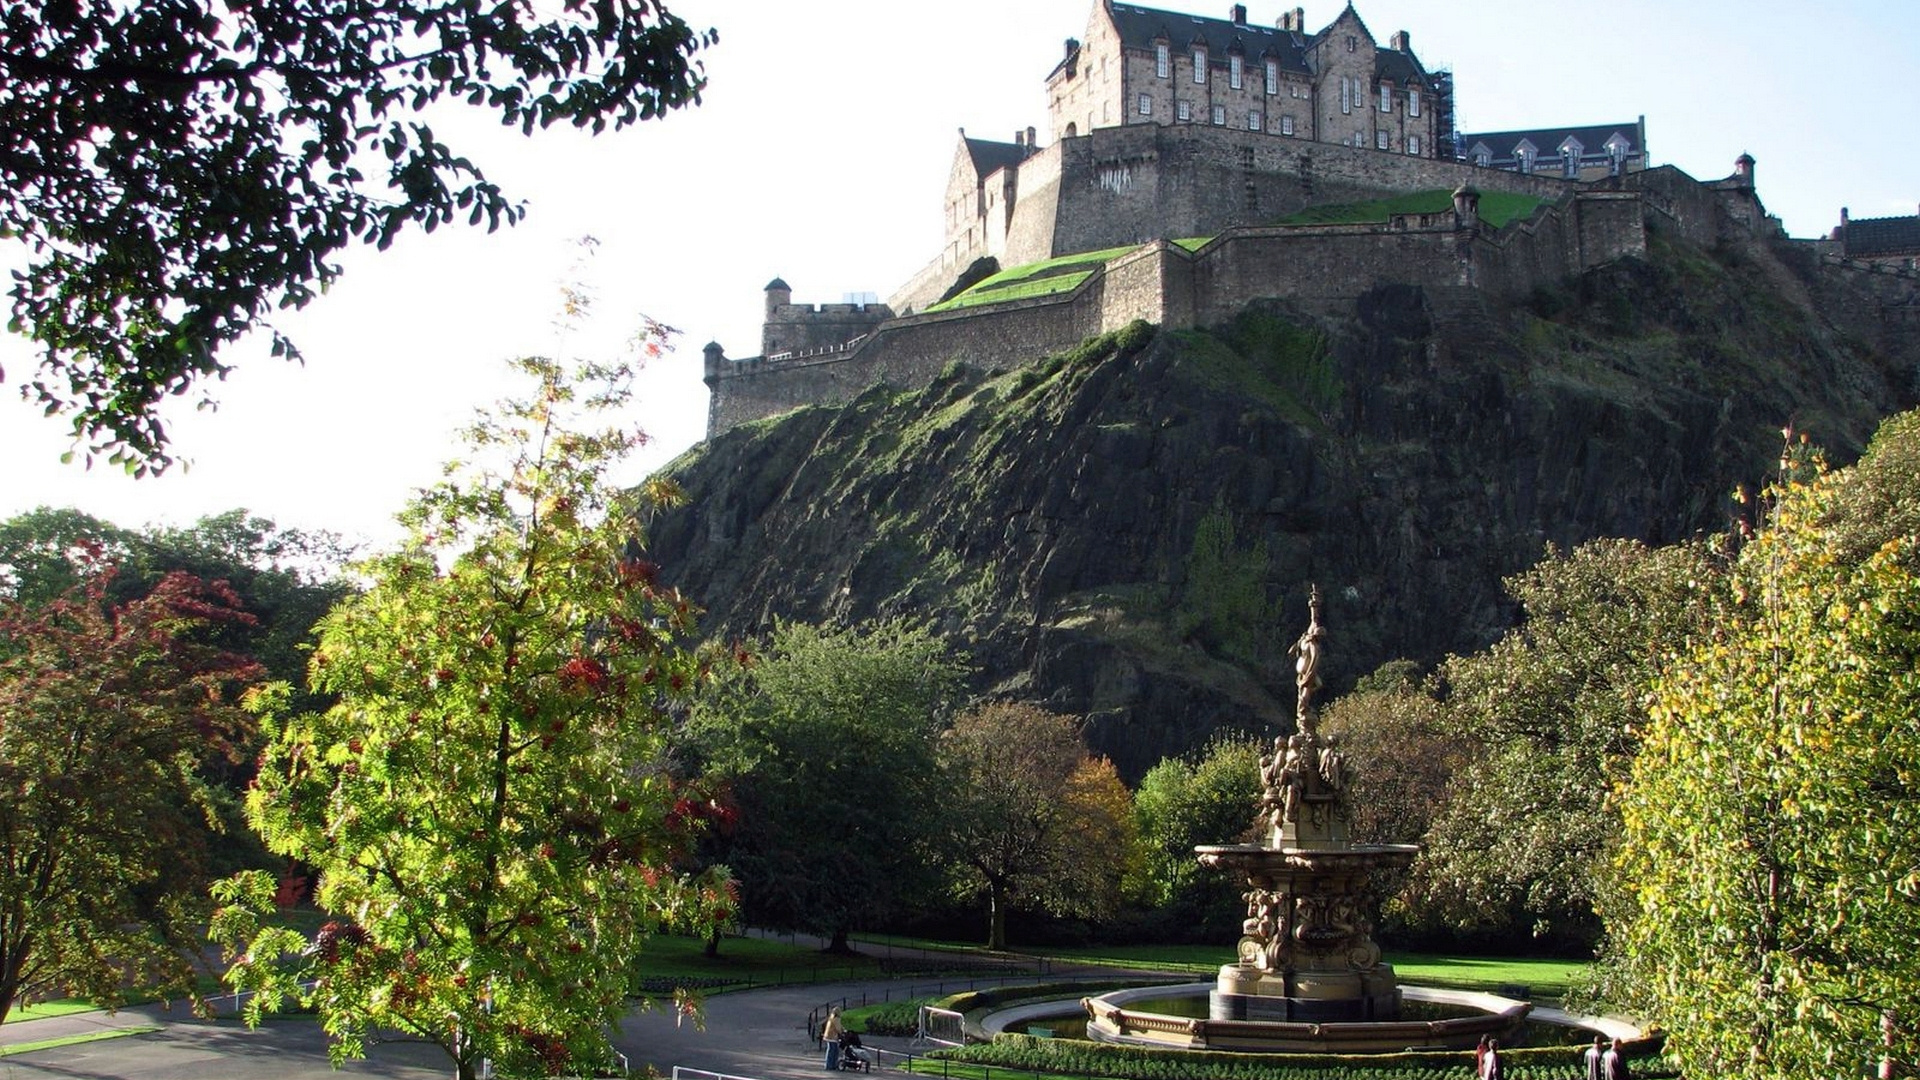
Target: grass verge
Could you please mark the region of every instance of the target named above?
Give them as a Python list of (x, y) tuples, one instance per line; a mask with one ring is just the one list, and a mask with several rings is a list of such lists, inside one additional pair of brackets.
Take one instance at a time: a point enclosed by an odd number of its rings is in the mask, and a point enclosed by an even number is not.
[(0, 1044), (0, 1057), (87, 1043), (160, 1031), (159, 1025), (138, 1025), (132, 1027), (95, 1031), (69, 1036), (22, 1043)]

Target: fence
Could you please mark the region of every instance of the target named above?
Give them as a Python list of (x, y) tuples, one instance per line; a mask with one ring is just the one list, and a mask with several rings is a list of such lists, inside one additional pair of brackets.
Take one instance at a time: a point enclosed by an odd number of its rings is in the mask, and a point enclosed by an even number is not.
[(916, 1043), (960, 1046), (967, 1042), (963, 1014), (956, 1011), (925, 1005), (920, 1008), (916, 1037)]

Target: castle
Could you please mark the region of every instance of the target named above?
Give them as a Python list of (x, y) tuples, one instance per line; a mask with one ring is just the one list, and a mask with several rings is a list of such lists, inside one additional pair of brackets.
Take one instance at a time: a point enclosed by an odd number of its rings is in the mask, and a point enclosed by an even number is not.
[[(795, 304), (786, 281), (769, 282), (760, 356), (732, 360), (717, 342), (704, 349), (711, 437), (749, 421), (807, 404), (848, 400), (871, 385), (923, 386), (955, 358), (983, 367), (1015, 367), (1138, 319), (1173, 328), (1217, 323), (1256, 298), (1278, 298), (1309, 307), (1343, 304), (1383, 281), (1514, 297), (1624, 256), (1645, 254), (1649, 227), (1664, 228), (1700, 244), (1748, 243), (1781, 233), (1755, 193), (1753, 160), (1743, 154), (1728, 178), (1702, 183), (1669, 166), (1648, 168), (1643, 119), (1632, 124), (1463, 135), (1454, 130), (1450, 74), (1427, 71), (1401, 30), (1380, 46), (1351, 4), (1319, 33), (1306, 34), (1303, 9), (1293, 8), (1271, 28), (1250, 23), (1241, 4), (1221, 20), (1096, 0), (1084, 39), (1070, 39), (1046, 82), (1055, 142), (1042, 148), (1030, 127), (1005, 143), (960, 136), (944, 198), (946, 241), (940, 253), (883, 303)], [(940, 302), (994, 271), (1077, 253), (1121, 251), (1068, 288), (956, 309)], [(1437, 189), (1454, 192), (1451, 207), (1358, 223), (1275, 225), (1307, 208)], [(1527, 197), (1539, 205), (1529, 216), (1496, 227), (1478, 213), (1483, 191)]]

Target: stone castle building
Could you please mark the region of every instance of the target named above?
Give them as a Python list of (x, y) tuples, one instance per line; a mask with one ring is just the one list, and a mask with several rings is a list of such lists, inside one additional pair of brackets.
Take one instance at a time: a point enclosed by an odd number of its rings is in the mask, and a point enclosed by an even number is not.
[[(1085, 39), (1071, 39), (1045, 84), (1056, 141), (1043, 147), (1030, 127), (1003, 143), (961, 135), (944, 195), (945, 243), (936, 257), (883, 303), (796, 304), (785, 280), (768, 283), (760, 356), (734, 359), (716, 342), (705, 348), (705, 379), (711, 390), (708, 436), (804, 404), (849, 400), (873, 385), (923, 386), (956, 359), (984, 368), (1016, 367), (1137, 319), (1171, 327), (1211, 325), (1258, 298), (1333, 310), (1381, 283), (1414, 284), (1448, 297), (1519, 296), (1620, 257), (1646, 254), (1649, 230), (1663, 230), (1703, 245), (1753, 243), (1781, 235), (1756, 195), (1753, 160), (1743, 154), (1730, 177), (1704, 182), (1646, 160), (1644, 119), (1628, 124), (1458, 136), (1453, 129), (1450, 75), (1427, 71), (1402, 30), (1380, 46), (1351, 4), (1318, 33), (1307, 34), (1301, 8), (1284, 13), (1273, 28), (1251, 23), (1240, 4), (1221, 20), (1095, 0)], [(991, 271), (1089, 251), (1111, 255), (1069, 290), (944, 310), (938, 301)], [(1435, 190), (1454, 192), (1451, 209), (1351, 224), (1275, 225), (1308, 207)], [(1539, 202), (1531, 216), (1495, 227), (1477, 213), (1482, 190), (1529, 196)], [(1883, 231), (1844, 222), (1820, 253), (1841, 264), (1842, 233), (1857, 247)], [(1913, 273), (1888, 271), (1871, 283), (1911, 307)]]
[(1829, 236), (1828, 250), (1843, 258), (1898, 269), (1920, 269), (1920, 214), (1879, 218), (1852, 219), (1848, 208), (1842, 207), (1840, 215), (1840, 223)]

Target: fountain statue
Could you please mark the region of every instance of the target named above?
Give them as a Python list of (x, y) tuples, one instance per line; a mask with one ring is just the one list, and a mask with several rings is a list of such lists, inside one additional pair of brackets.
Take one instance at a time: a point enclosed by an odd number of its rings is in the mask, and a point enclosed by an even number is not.
[(1395, 976), (1371, 938), (1366, 889), (1375, 872), (1407, 866), (1418, 850), (1414, 845), (1354, 845), (1350, 838), (1355, 767), (1335, 738), (1319, 732), (1317, 701), (1326, 641), (1318, 588), (1311, 590), (1309, 626), (1289, 651), (1295, 660), (1296, 705), (1295, 732), (1275, 738), (1261, 760), (1263, 787), (1258, 806), (1261, 844), (1207, 846), (1196, 849), (1202, 865), (1240, 873), (1246, 884), (1247, 913), (1236, 962), (1223, 967), (1210, 1005), (1213, 1018), (1222, 1020), (1335, 1021), (1393, 1020), (1399, 1016), (1400, 994)]
[(1375, 873), (1407, 867), (1419, 850), (1411, 844), (1354, 844), (1350, 838), (1357, 768), (1334, 736), (1320, 733), (1317, 702), (1326, 641), (1319, 590), (1310, 589), (1308, 627), (1289, 651), (1295, 662), (1296, 706), (1294, 732), (1277, 736), (1261, 758), (1262, 789), (1256, 806), (1259, 842), (1196, 847), (1200, 864), (1241, 875), (1247, 907), (1235, 961), (1222, 966), (1208, 996), (1208, 1019), (1184, 1019), (1128, 1009), (1130, 991), (1086, 1000), (1089, 1036), (1100, 1040), (1208, 1049), (1379, 1051), (1421, 1046), (1470, 1047), (1483, 1034), (1508, 1035), (1531, 1006), (1487, 995), (1473, 1004), (1482, 1014), (1428, 1021), (1401, 1021), (1403, 991), (1372, 937), (1367, 890)]

